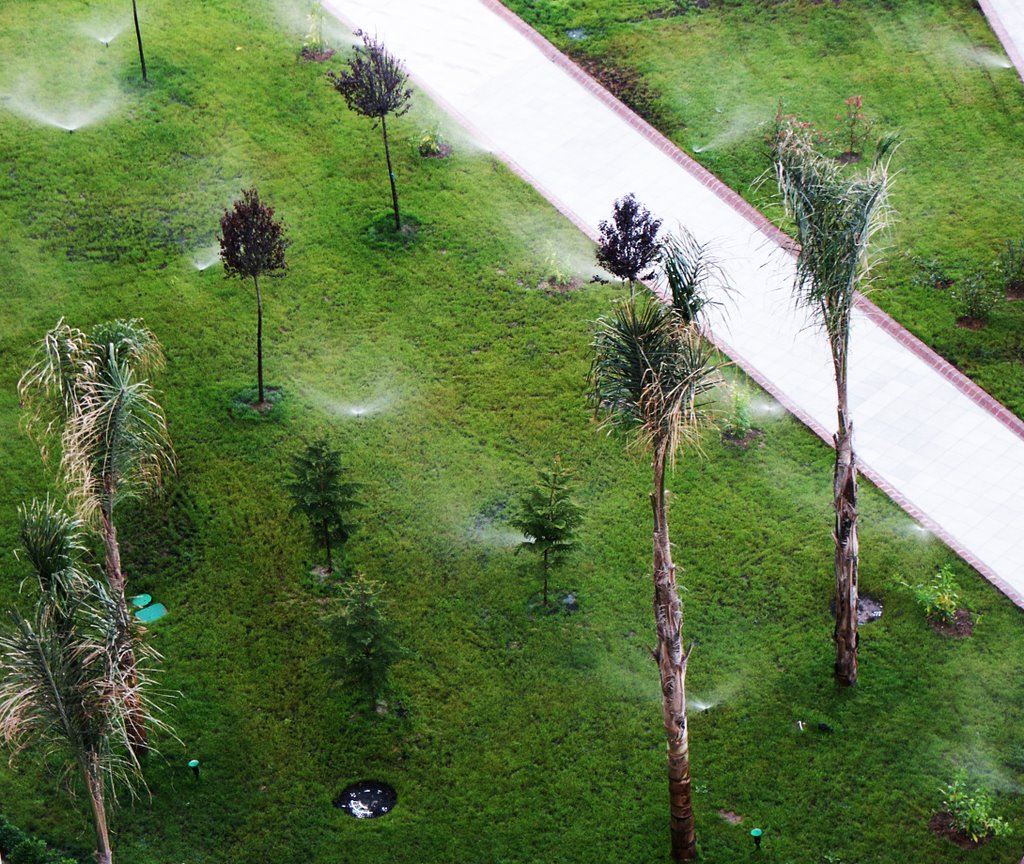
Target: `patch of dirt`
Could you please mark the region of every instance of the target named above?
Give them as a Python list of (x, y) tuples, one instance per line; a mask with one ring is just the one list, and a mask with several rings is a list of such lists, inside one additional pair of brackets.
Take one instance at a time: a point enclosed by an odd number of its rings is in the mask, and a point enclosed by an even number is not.
[(973, 621), (969, 610), (962, 607), (957, 609), (953, 622), (949, 623), (935, 619), (929, 619), (929, 624), (936, 633), (952, 638), (962, 639), (971, 636), (973, 632)]
[(639, 72), (629, 67), (615, 65), (611, 62), (587, 54), (582, 51), (569, 49), (569, 57), (580, 67), (613, 95), (646, 120), (656, 127), (665, 119), (664, 112), (659, 104), (661, 94), (651, 88), (642, 78)]
[(723, 820), (732, 825), (737, 825), (743, 822), (743, 817), (731, 810), (719, 809), (718, 814)]
[[(763, 430), (752, 428), (744, 435), (740, 437), (728, 432), (723, 432), (721, 437), (723, 442), (732, 446), (746, 449), (754, 442), (763, 438), (765, 434)], [(763, 447), (763, 443), (758, 445)]]
[(837, 157), (837, 161), (841, 164), (845, 165), (854, 164), (861, 161), (862, 157), (862, 154), (856, 152), (848, 151), (841, 154)]
[(335, 50), (331, 48), (326, 48), (319, 51), (305, 45), (300, 52), (300, 58), (307, 62), (324, 62), (334, 56)]
[(542, 280), (537, 284), (537, 288), (543, 290), (549, 294), (566, 294), (571, 292), (580, 288), (582, 284), (581, 280), (575, 277), (561, 281), (550, 279)]
[(1006, 296), (1008, 300), (1019, 300), (1024, 299), (1024, 283), (1013, 283), (1008, 286), (1007, 285)]
[(955, 826), (952, 814), (946, 811), (934, 813), (929, 822), (929, 828), (935, 835), (946, 839), (963, 849), (974, 849), (989, 841), (990, 836), (986, 836), (976, 841), (968, 835), (960, 830)]
[(975, 318), (970, 316), (961, 316), (956, 319), (956, 325), (961, 328), (976, 331), (984, 329), (987, 323), (984, 319)]

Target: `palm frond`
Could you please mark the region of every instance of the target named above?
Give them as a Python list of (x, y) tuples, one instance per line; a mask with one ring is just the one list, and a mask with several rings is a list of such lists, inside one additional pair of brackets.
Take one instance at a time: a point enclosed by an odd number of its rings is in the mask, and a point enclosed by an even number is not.
[(731, 289), (728, 278), (721, 263), (715, 256), (709, 242), (701, 243), (686, 227), (680, 227), (677, 233), (668, 235), (660, 244), (659, 251), (658, 286), (668, 295), (671, 308), (684, 324), (688, 325), (702, 320), (710, 307), (721, 306), (721, 301), (712, 297), (714, 291), (728, 293)]
[(652, 299), (620, 303), (610, 315), (599, 320), (592, 345), (594, 356), (590, 376), (590, 399), (603, 426), (629, 431), (634, 445), (641, 450), (665, 448), (670, 460), (679, 452), (698, 444), (702, 430), (713, 423), (711, 392), (718, 384), (718, 367), (710, 347), (693, 327), (681, 327), (672, 313)]
[(156, 401), (148, 381), (136, 379), (133, 369), (126, 364), (111, 362), (100, 370), (102, 375), (81, 384), (77, 412), (66, 422), (62, 438), (62, 468), (70, 490), (83, 516), (91, 515), (100, 507), (111, 506), (119, 499), (138, 495), (142, 490), (159, 484), (164, 473), (173, 468), (173, 452), (163, 411)]
[(889, 160), (897, 142), (893, 135), (880, 141), (874, 163), (863, 176), (849, 179), (836, 162), (816, 149), (804, 128), (798, 124), (783, 122), (778, 129), (773, 154), (773, 168), (785, 208), (795, 224), (799, 246), (794, 292), (798, 304), (811, 310), (827, 332), (837, 364), (844, 360), (848, 346), (850, 315), (857, 290), (866, 287), (871, 267), (868, 252), (872, 238), (888, 223)]

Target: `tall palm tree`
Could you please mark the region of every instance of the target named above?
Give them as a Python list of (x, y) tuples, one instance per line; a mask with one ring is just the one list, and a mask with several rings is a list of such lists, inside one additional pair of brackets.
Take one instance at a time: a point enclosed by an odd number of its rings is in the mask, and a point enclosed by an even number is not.
[(682, 326), (676, 314), (649, 298), (628, 301), (616, 307), (611, 315), (600, 320), (592, 345), (591, 399), (605, 426), (622, 428), (630, 437), (633, 445), (652, 455), (653, 564), (654, 604), (657, 644), (654, 654), (660, 673), (663, 719), (667, 740), (672, 855), (674, 860), (691, 860), (697, 855), (690, 777), (685, 689), (685, 677), (690, 650), (683, 650), (682, 614), (670, 544), (665, 483), (666, 470), (680, 453), (699, 446), (700, 432), (712, 422), (706, 396), (719, 383), (718, 368), (707, 345), (693, 327)]
[(865, 175), (849, 179), (834, 160), (816, 150), (805, 125), (780, 117), (774, 138), (773, 169), (785, 208), (795, 223), (799, 245), (794, 292), (797, 304), (811, 312), (826, 332), (832, 357), (837, 391), (838, 430), (834, 437), (836, 453), (833, 492), (835, 516), (834, 537), (836, 681), (843, 686), (855, 685), (858, 672), (858, 643), (857, 620), (859, 549), (858, 542), (857, 467), (848, 397), (848, 365), (851, 317), (858, 288), (864, 285), (870, 271), (869, 244), (888, 216), (889, 158), (898, 141), (892, 136), (879, 141), (876, 158)]
[[(165, 417), (144, 375), (161, 366), (163, 356), (155, 336), (138, 319), (111, 321), (94, 327), (88, 334), (61, 321), (44, 337), (37, 361), (19, 381), (19, 393), (30, 409), (30, 426), (42, 430), (43, 452), (54, 439), (59, 440), (61, 473), (82, 518), (99, 517), (105, 550), (105, 570), (111, 598), (122, 608), (119, 619), (130, 623), (115, 517), (115, 505), (158, 484), (164, 472), (174, 465)], [(144, 716), (140, 709), (131, 725), (136, 748), (146, 748)], [(130, 650), (127, 626), (121, 635)]]
[(112, 593), (120, 598), (124, 593), (125, 583), (114, 516), (116, 504), (157, 485), (165, 471), (172, 467), (174, 458), (163, 413), (145, 376), (162, 365), (162, 354), (156, 336), (137, 319), (110, 321), (95, 327), (88, 334), (61, 321), (43, 338), (37, 362), (24, 373), (18, 385), (20, 397), (30, 408), (30, 424), (34, 429), (42, 425), (44, 449), (54, 438), (60, 442), (60, 470), (82, 517), (100, 517), (106, 554), (105, 569)]
[[(120, 784), (132, 790), (141, 770), (130, 746), (131, 715), (141, 707), (150, 722), (161, 726), (148, 695), (148, 682), (135, 658), (151, 659), (156, 656), (138, 641), (138, 628), (123, 617), (123, 608), (81, 564), (81, 525), (48, 502), (21, 509), (21, 533), (26, 559), (31, 563), (40, 585), (40, 599), (30, 619), (11, 611), (9, 626), (0, 629), (0, 741), (17, 753), (33, 743), (41, 747), (48, 763), (58, 762), (66, 779), (77, 775), (89, 798), (95, 828), (98, 862), (110, 864), (112, 857), (108, 827), (108, 807)], [(122, 638), (126, 628), (132, 639)]]

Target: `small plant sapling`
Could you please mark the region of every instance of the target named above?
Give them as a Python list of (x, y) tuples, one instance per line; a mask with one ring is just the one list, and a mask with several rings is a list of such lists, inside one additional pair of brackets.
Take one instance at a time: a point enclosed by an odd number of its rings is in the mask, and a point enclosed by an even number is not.
[(235, 201), (231, 209), (224, 212), (221, 221), (220, 249), (226, 277), (236, 276), (253, 280), (257, 304), (257, 408), (266, 408), (263, 373), (262, 335), (263, 331), (261, 291), (258, 279), (264, 274), (273, 274), (286, 268), (285, 251), (288, 245), (283, 225), (273, 218), (275, 210), (262, 202), (256, 189), (242, 190), (242, 198)]
[(990, 791), (968, 781), (965, 773), (961, 770), (957, 772), (953, 780), (940, 790), (943, 795), (943, 807), (951, 816), (954, 828), (977, 843), (990, 837), (1007, 836), (1012, 833), (1010, 825), (1003, 818), (993, 815), (994, 798)]
[(659, 254), (658, 234), (662, 221), (654, 218), (632, 193), (614, 202), (612, 220), (599, 222), (600, 235), (596, 257), (598, 263), (618, 278), (629, 283), (631, 297), (635, 296), (635, 281), (652, 276), (651, 270)]
[(327, 76), (338, 93), (344, 98), (348, 108), (361, 115), (372, 119), (381, 126), (390, 183), (396, 232), (401, 230), (399, 204), (394, 172), (391, 159), (386, 121), (388, 115), (402, 116), (409, 110), (412, 91), (408, 84), (408, 76), (399, 60), (389, 53), (381, 42), (363, 33), (363, 45), (356, 47), (347, 69), (338, 72), (330, 71)]
[(526, 539), (516, 550), (528, 550), (539, 555), (542, 563), (543, 581), (543, 604), (548, 607), (548, 580), (550, 567), (559, 563), (578, 545), (577, 535), (583, 516), (582, 508), (573, 499), (572, 473), (561, 465), (561, 460), (557, 456), (552, 470), (540, 470), (537, 483), (521, 498), (517, 514), (509, 521), (511, 525), (525, 535)]
[(751, 431), (752, 427), (751, 402), (751, 392), (749, 386), (745, 383), (734, 384), (730, 389), (731, 403), (729, 416), (723, 427), (723, 431), (726, 436), (737, 441), (743, 441)]
[(871, 133), (873, 124), (862, 111), (863, 101), (861, 95), (855, 95), (845, 99), (846, 110), (844, 114), (837, 114), (835, 118), (838, 124), (837, 133), (837, 138), (842, 141), (847, 149), (840, 155), (839, 160), (845, 164), (856, 162), (861, 159), (863, 147)]
[(345, 519), (348, 513), (361, 505), (353, 496), (359, 488), (358, 484), (346, 481), (340, 452), (332, 448), (326, 439), (320, 438), (308, 444), (303, 450), (292, 457), (291, 479), (287, 488), (293, 500), (292, 513), (306, 517), (313, 534), (314, 542), (325, 552), (328, 572), (334, 572), (333, 549), (346, 543), (355, 527)]
[(1007, 297), (1011, 299), (1024, 299), (1024, 239), (1014, 241), (1008, 240), (1002, 250), (996, 265), (997, 271), (1005, 289)]
[(394, 637), (381, 597), (383, 585), (356, 572), (340, 588), (335, 610), (324, 621), (332, 645), (328, 655), (328, 663), (336, 678), (347, 680), (364, 690), (372, 703), (381, 697), (387, 689), (391, 663), (403, 653)]
[(979, 329), (985, 326), (999, 299), (999, 292), (983, 270), (978, 270), (961, 281), (951, 292), (959, 313), (957, 324), (971, 329)]
[(959, 587), (955, 580), (953, 572), (949, 565), (944, 565), (932, 578), (929, 583), (911, 584), (903, 580), (899, 581), (901, 585), (909, 589), (919, 604), (924, 608), (926, 616), (930, 621), (943, 624), (950, 624), (954, 622), (959, 605)]

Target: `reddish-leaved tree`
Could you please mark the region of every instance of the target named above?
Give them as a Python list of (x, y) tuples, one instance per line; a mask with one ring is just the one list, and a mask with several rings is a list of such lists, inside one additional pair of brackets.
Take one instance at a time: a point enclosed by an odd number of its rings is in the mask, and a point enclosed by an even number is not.
[(242, 191), (242, 199), (235, 201), (231, 209), (225, 211), (221, 219), (220, 249), (226, 275), (253, 279), (257, 302), (257, 344), (258, 406), (265, 405), (262, 348), (262, 305), (259, 279), (261, 275), (285, 269), (285, 252), (287, 244), (283, 225), (274, 219), (274, 209), (261, 201), (255, 188)]

